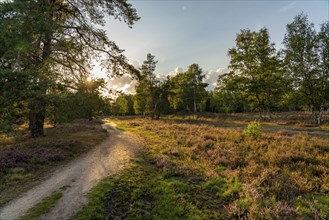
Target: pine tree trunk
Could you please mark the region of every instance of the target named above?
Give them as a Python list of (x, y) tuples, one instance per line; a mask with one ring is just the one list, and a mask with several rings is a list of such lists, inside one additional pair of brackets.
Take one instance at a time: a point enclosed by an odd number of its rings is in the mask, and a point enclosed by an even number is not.
[(195, 114), (197, 111), (196, 100), (195, 87), (193, 91), (194, 92), (193, 97), (194, 104), (193, 102), (194, 109)]
[(29, 103), (29, 110), (30, 108), (29, 117), (29, 129), (31, 133), (31, 137), (36, 138), (44, 135), (44, 130), (45, 110), (45, 103), (44, 101), (39, 99), (35, 99)]
[[(37, 80), (38, 81), (37, 86), (38, 88), (35, 95), (36, 97), (32, 98), (29, 104), (29, 129), (31, 133), (31, 137), (35, 138), (37, 137), (44, 136), (44, 124), (46, 109), (46, 102), (44, 98), (47, 89), (46, 84), (47, 84), (42, 76), (39, 76)], [(46, 61), (47, 61), (50, 56), (51, 52), (51, 34), (49, 33), (45, 33), (45, 37), (43, 41), (44, 45), (42, 53), (42, 61), (39, 66), (42, 67)], [(48, 19), (52, 20), (52, 15), (50, 15)]]
[(323, 118), (324, 107), (322, 104), (319, 110), (313, 108), (312, 111), (312, 115), (314, 123), (318, 125), (322, 124)]
[(324, 105), (324, 104), (319, 105), (321, 106), (316, 106), (313, 100), (311, 107), (309, 108), (311, 108), (311, 112), (314, 123), (318, 125), (322, 124), (323, 119)]

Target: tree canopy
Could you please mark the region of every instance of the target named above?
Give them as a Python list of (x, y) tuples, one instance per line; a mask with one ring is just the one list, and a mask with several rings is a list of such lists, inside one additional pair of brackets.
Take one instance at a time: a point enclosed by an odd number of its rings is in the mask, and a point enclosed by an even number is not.
[(169, 99), (170, 105), (176, 110), (192, 110), (195, 112), (202, 109), (203, 102), (206, 95), (206, 88), (208, 84), (203, 82), (204, 76), (203, 71), (198, 64), (193, 64), (188, 67), (188, 69), (185, 73), (181, 73), (171, 79), (171, 83)]
[(105, 23), (105, 17), (109, 16), (125, 22), (130, 28), (139, 18), (134, 8), (124, 0), (108, 0), (94, 1), (78, 0), (74, 1), (66, 0), (15, 0), (0, 3), (0, 46), (0, 69), (1, 77), (11, 75), (6, 73), (25, 75), (29, 80), (31, 94), (26, 100), (29, 104), (29, 126), (33, 137), (43, 136), (43, 126), (49, 90), (59, 84), (75, 89), (85, 82), (92, 68), (92, 62), (96, 59), (109, 75), (118, 76), (126, 73), (133, 74), (135, 69), (127, 61), (120, 48), (108, 38), (106, 31), (101, 28)]
[[(185, 72), (160, 80), (155, 72), (158, 62), (151, 53), (147, 54), (146, 59), (138, 70), (129, 64), (121, 49), (108, 36), (104, 28), (106, 16), (125, 22), (130, 28), (139, 18), (135, 9), (125, 0), (103, 0), (97, 1), (75, 0), (14, 0), (0, 3), (0, 125), (28, 121), (32, 137), (43, 136), (43, 125), (46, 117), (55, 123), (69, 121), (79, 117), (88, 118), (105, 113), (120, 114), (135, 114), (148, 115), (153, 119), (158, 119), (161, 113), (210, 111), (219, 112), (259, 112), (260, 120), (270, 120), (272, 111), (299, 110), (311, 110), (314, 123), (322, 123), (324, 110), (329, 107), (329, 21), (323, 22), (318, 32), (303, 12), (296, 16), (292, 22), (287, 25), (287, 30), (283, 41), (284, 49), (277, 51), (266, 27), (254, 32), (245, 28), (236, 35), (235, 46), (227, 50), (230, 58), (229, 72), (218, 76), (217, 85), (214, 91), (207, 91), (206, 75), (198, 63), (191, 64)], [(106, 86), (104, 79), (89, 79), (92, 66), (96, 60), (110, 76), (120, 76), (126, 73), (137, 80), (135, 95), (120, 94), (115, 101), (102, 97), (102, 91)]]
[(222, 87), (231, 86), (240, 93), (240, 98), (244, 97), (248, 99), (252, 108), (258, 110), (262, 118), (266, 116), (270, 118), (270, 114), (271, 108), (277, 99), (283, 92), (283, 73), (281, 69), (281, 65), (276, 51), (274, 47), (274, 43), (270, 42), (268, 31), (265, 27), (256, 32), (250, 31), (249, 29), (241, 30), (241, 33), (237, 35), (236, 42), (236, 47), (229, 49), (228, 55), (229, 55), (231, 59), (229, 68), (232, 70), (226, 77), (227, 77), (221, 84), (226, 80), (226, 84)]
[(314, 26), (314, 24), (309, 22), (307, 17), (305, 14), (301, 13), (294, 18), (293, 22), (287, 25), (287, 32), (284, 38), (283, 43), (285, 47), (283, 51), (284, 55), (285, 64), (288, 76), (291, 80), (291, 85), (294, 91), (294, 94), (297, 96), (308, 106), (312, 113), (315, 122), (320, 124), (322, 120), (322, 116), (325, 104), (328, 100), (329, 74), (328, 62), (329, 34), (329, 22), (322, 23), (320, 32), (316, 33)]

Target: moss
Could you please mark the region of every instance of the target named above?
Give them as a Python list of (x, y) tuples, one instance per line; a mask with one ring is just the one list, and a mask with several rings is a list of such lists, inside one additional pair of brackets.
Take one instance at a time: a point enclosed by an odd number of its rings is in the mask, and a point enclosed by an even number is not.
[(189, 183), (187, 179), (183, 178), (166, 178), (163, 172), (159, 172), (146, 157), (138, 159), (133, 166), (121, 174), (107, 179), (92, 190), (89, 195), (90, 203), (78, 214), (77, 219), (101, 219), (105, 218), (113, 219), (117, 218), (128, 219), (200, 219), (201, 210), (193, 202), (188, 199), (190, 193), (193, 192), (193, 184)]
[(53, 192), (50, 196), (45, 198), (39, 203), (35, 205), (35, 206), (28, 210), (27, 214), (21, 217), (20, 220), (35, 220), (42, 216), (43, 215), (49, 212), (50, 210), (62, 196), (63, 194), (63, 193), (60, 189), (60, 191)]
[(294, 205), (297, 211), (297, 213), (301, 216), (307, 216), (311, 218), (324, 219), (329, 219), (329, 196), (317, 195), (311, 194), (307, 194), (306, 196), (298, 198), (295, 202)]

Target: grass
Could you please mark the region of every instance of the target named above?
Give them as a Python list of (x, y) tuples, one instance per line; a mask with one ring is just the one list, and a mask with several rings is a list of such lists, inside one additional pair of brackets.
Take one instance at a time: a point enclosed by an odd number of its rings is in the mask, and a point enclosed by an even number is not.
[[(289, 125), (295, 131), (289, 130), (284, 131), (281, 126), (287, 126), (274, 123), (261, 124), (262, 130), (261, 134), (256, 136), (245, 135), (243, 131), (252, 120), (226, 120), (223, 124), (219, 117), (215, 118), (195, 116), (188, 118), (174, 116), (158, 121), (135, 118), (122, 118), (114, 121), (120, 129), (137, 133), (145, 139), (146, 145), (144, 156), (122, 174), (109, 178), (95, 189), (97, 195), (91, 193), (91, 203), (94, 210), (88, 206), (83, 210), (90, 210), (79, 214), (79, 219), (230, 219), (329, 219), (329, 197), (329, 140), (326, 135), (326, 130), (321, 127), (311, 128), (317, 130), (322, 135), (315, 135), (308, 131), (300, 132), (296, 131), (301, 128), (299, 124)], [(270, 126), (271, 130), (265, 127)]]
[(105, 180), (92, 190), (89, 196), (91, 202), (78, 214), (77, 219), (81, 220), (90, 219), (129, 219), (133, 220), (138, 219), (200, 219), (200, 213), (195, 209), (194, 204), (190, 203), (188, 209), (185, 203), (190, 201), (185, 196), (186, 191), (192, 192), (189, 186), (189, 181), (193, 181), (193, 179), (182, 179), (167, 175), (159, 174), (157, 169), (152, 164), (145, 154), (144, 156), (134, 163), (132, 167), (128, 169), (123, 173)]
[(44, 179), (49, 173), (57, 167), (73, 159), (92, 148), (102, 141), (108, 134), (101, 128), (100, 121), (77, 121), (74, 123), (61, 125), (55, 128), (46, 127), (45, 132), (45, 137), (38, 138), (34, 139), (30, 138), (26, 127), (18, 128), (15, 132), (9, 133), (2, 133), (0, 136), (0, 206), (13, 199), (34, 186)]
[(56, 191), (52, 193), (49, 197), (44, 198), (41, 202), (37, 204), (33, 207), (28, 210), (27, 214), (23, 215), (25, 216), (20, 217), (20, 220), (35, 220), (42, 216), (42, 215), (47, 214), (50, 210), (62, 196), (63, 194), (64, 193), (60, 190), (61, 191)]

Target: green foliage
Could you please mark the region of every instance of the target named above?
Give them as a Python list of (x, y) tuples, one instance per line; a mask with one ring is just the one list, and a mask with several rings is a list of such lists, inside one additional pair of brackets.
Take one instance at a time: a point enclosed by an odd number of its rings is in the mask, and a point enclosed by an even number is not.
[[(105, 71), (113, 76), (119, 76), (125, 74), (135, 75), (136, 71), (128, 62), (122, 51), (114, 42), (109, 40), (104, 30), (100, 29), (105, 23), (105, 14), (125, 22), (131, 27), (139, 18), (134, 8), (125, 1), (93, 1), (86, 5), (84, 1), (76, 1), (68, 3), (60, 0), (56, 0), (49, 2), (39, 1), (25, 1), (16, 0), (0, 2), (0, 78), (4, 70), (11, 72), (16, 76), (18, 71), (26, 77), (27, 84), (23, 82), (22, 87), (28, 86), (25, 94), (29, 115), (24, 115), (29, 121), (29, 128), (33, 137), (43, 136), (44, 132), (43, 128), (48, 102), (48, 92), (58, 85), (79, 91), (90, 74), (93, 60), (98, 60)], [(20, 84), (20, 79), (11, 90), (15, 90)], [(92, 111), (89, 105), (85, 110), (91, 115)], [(3, 117), (3, 110), (6, 115), (11, 115), (1, 108), (0, 112)], [(86, 105), (92, 104), (89, 98)], [(17, 103), (17, 99), (9, 101)]]
[(89, 193), (90, 203), (77, 215), (77, 219), (81, 220), (86, 219), (104, 219), (105, 217), (114, 219), (120, 216), (125, 219), (180, 219), (185, 218), (188, 214), (177, 200), (178, 198), (175, 191), (175, 187), (178, 182), (173, 183), (169, 180), (163, 179), (162, 175), (157, 172), (145, 158), (134, 163), (132, 167), (128, 169), (118, 176), (108, 178), (97, 186)]
[(141, 114), (143, 115), (148, 114), (150, 113), (150, 109), (152, 109), (151, 103), (151, 94), (148, 92), (149, 88), (148, 84), (146, 80), (140, 80), (138, 84), (137, 84), (135, 88), (136, 90), (136, 94), (134, 97), (134, 110), (136, 113), (137, 114)]
[(303, 105), (311, 110), (314, 122), (318, 124), (322, 123), (324, 106), (328, 100), (329, 70), (328, 64), (329, 46), (329, 27), (328, 22), (322, 24), (320, 32), (316, 33), (313, 23), (309, 22), (307, 15), (301, 13), (294, 18), (293, 22), (287, 25), (287, 32), (284, 38), (283, 43), (285, 47), (283, 51), (285, 56), (284, 59), (287, 74), (294, 92), (293, 94), (302, 100)]
[(198, 64), (192, 64), (185, 73), (181, 73), (177, 75), (170, 79), (170, 92), (168, 98), (171, 107), (177, 111), (183, 111), (181, 110), (189, 111), (193, 111), (195, 112), (203, 110), (205, 106), (205, 97), (207, 97), (207, 93), (205, 88), (209, 85), (205, 83), (204, 84), (203, 80), (205, 76), (202, 70)]
[(111, 179), (106, 179), (100, 183), (95, 187), (88, 193), (89, 201), (88, 205), (84, 207), (83, 208), (77, 215), (76, 219), (81, 220), (100, 219), (104, 219), (106, 211), (104, 205), (104, 201), (107, 195), (113, 187), (114, 184), (109, 180)]
[(123, 94), (120, 94), (116, 99), (114, 104), (112, 106), (112, 114), (117, 114), (124, 115), (128, 113), (129, 109), (129, 104), (128, 100), (127, 95)]
[[(266, 117), (271, 117), (270, 114), (272, 107), (277, 103), (278, 99), (286, 88), (283, 79), (283, 73), (280, 62), (273, 43), (271, 43), (268, 31), (265, 27), (256, 32), (253, 32), (248, 29), (242, 30), (240, 34), (237, 35), (236, 42), (236, 47), (229, 49), (228, 55), (231, 57), (230, 66), (231, 72), (219, 78), (219, 90), (222, 90), (224, 97), (230, 96), (235, 99), (246, 100), (252, 109), (256, 109), (259, 111), (261, 118)], [(242, 102), (244, 110), (246, 108), (245, 103)]]
[(316, 195), (309, 194), (304, 197), (305, 198), (300, 198), (296, 200), (294, 205), (300, 214), (301, 215), (311, 218), (315, 216), (320, 219), (322, 218), (325, 219), (329, 218), (329, 198), (328, 196)]
[(32, 92), (30, 83), (29, 83), (31, 75), (23, 72), (17, 71), (12, 71), (8, 69), (0, 69), (0, 104), (1, 102), (0, 111), (0, 130), (8, 130), (12, 129), (10, 125), (17, 124), (22, 124), (27, 120), (28, 106), (27, 104), (28, 98)]
[(142, 66), (140, 69), (141, 72), (138, 78), (138, 82), (135, 88), (136, 90), (136, 94), (134, 97), (134, 109), (137, 114), (142, 114), (143, 116), (148, 115), (153, 119), (159, 119), (161, 113), (164, 113), (168, 111), (168, 81), (161, 82), (156, 79), (154, 72), (156, 65), (157, 61), (154, 60), (154, 56), (150, 54), (147, 54), (147, 60), (144, 61)]
[(216, 177), (208, 180), (205, 184), (205, 189), (211, 191), (209, 192), (215, 193), (218, 198), (230, 201), (229, 200), (237, 196), (238, 193), (242, 190), (241, 183), (236, 176), (228, 180), (222, 177)]
[(58, 90), (52, 90), (48, 95), (47, 118), (55, 124), (60, 123), (70, 122), (74, 120), (74, 119), (83, 118), (87, 119), (92, 117), (99, 116), (106, 113), (109, 113), (109, 101), (104, 98), (101, 94), (101, 90), (105, 87), (105, 83), (103, 79), (96, 79), (92, 80), (86, 81), (79, 86), (76, 91), (69, 91), (64, 89)]
[(144, 114), (142, 115), (148, 114), (152, 115), (154, 112), (156, 105), (157, 92), (158, 88), (157, 87), (158, 81), (157, 81), (154, 73), (156, 66), (157, 61), (154, 60), (155, 55), (154, 57), (151, 53), (147, 54), (147, 58), (143, 63), (142, 67), (140, 69), (141, 72), (139, 77), (138, 82), (135, 88), (136, 90), (136, 94), (134, 98), (134, 108), (136, 113), (139, 114)]
[(225, 113), (238, 112), (245, 112), (249, 110), (250, 108), (248, 105), (248, 98), (244, 92), (243, 92), (240, 87), (238, 87), (242, 84), (238, 83), (238, 79), (236, 79), (229, 74), (224, 74), (220, 76), (219, 77), (217, 82), (218, 86), (214, 91), (213, 91), (211, 100), (211, 104), (214, 109), (219, 112)]
[(259, 122), (255, 121), (254, 121), (250, 123), (249, 123), (247, 127), (244, 131), (244, 133), (246, 136), (253, 137), (260, 137), (262, 132), (261, 126)]

